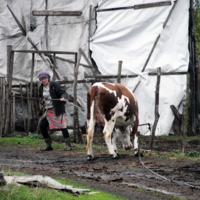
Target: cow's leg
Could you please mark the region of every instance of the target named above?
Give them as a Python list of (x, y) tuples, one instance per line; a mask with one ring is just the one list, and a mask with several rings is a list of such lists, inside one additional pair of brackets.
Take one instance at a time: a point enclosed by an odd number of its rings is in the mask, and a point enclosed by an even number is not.
[(90, 160), (93, 158), (93, 154), (92, 147), (93, 137), (95, 126), (95, 122), (96, 122), (94, 118), (94, 103), (93, 101), (91, 108), (90, 107), (90, 112), (91, 114), (90, 119), (87, 120), (87, 149), (86, 147), (87, 151), (87, 159)]
[(111, 139), (113, 141), (111, 141), (113, 145), (114, 151), (117, 155), (118, 156), (119, 156), (116, 144), (116, 141), (117, 137), (118, 137), (116, 132), (114, 128)]
[[(137, 117), (136, 120), (134, 124), (133, 131), (133, 136), (134, 148), (134, 152), (135, 156), (138, 156), (138, 129), (139, 121)], [(143, 156), (142, 152), (141, 154), (140, 152), (140, 156)]]
[(106, 143), (108, 148), (109, 154), (111, 154), (113, 158), (117, 158), (118, 156), (117, 152), (114, 151), (114, 146), (112, 142), (112, 134), (115, 123), (115, 121), (114, 120), (106, 121), (105, 119), (105, 126), (103, 132)]
[(87, 159), (90, 160), (93, 158), (93, 154), (92, 147), (93, 137), (95, 124), (95, 120), (90, 120), (89, 125), (87, 129)]

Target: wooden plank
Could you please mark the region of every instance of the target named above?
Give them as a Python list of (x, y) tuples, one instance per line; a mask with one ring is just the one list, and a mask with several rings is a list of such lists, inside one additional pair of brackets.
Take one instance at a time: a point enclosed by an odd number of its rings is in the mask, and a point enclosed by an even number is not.
[[(24, 104), (23, 95), (22, 86), (20, 82), (20, 86), (21, 100), (22, 113), (23, 115), (24, 127), (25, 133), (27, 129), (26, 124), (25, 111)], [(19, 96), (19, 98), (20, 98), (20, 97)]]
[(53, 54), (53, 75), (52, 80), (55, 81), (55, 77), (56, 65), (56, 54)]
[(26, 36), (26, 32), (22, 25), (14, 14), (9, 6), (7, 5), (8, 8), (16, 22), (22, 32), (23, 35)]
[(163, 6), (167, 6), (171, 5), (171, 1), (164, 1), (162, 2), (150, 3), (142, 4), (138, 4), (133, 6), (121, 7), (112, 8), (102, 9), (97, 10), (97, 12), (112, 11), (120, 10), (131, 9), (141, 9), (150, 8)]
[(2, 110), (5, 108), (3, 106), (2, 108), (3, 98), (3, 79), (4, 78), (0, 77), (0, 137), (1, 139), (3, 128), (3, 123), (2, 116), (3, 118), (2, 114)]
[(12, 83), (13, 67), (14, 53), (12, 51), (12, 47), (13, 46), (9, 45), (7, 47), (7, 80), (8, 84), (7, 91), (7, 110), (6, 117), (5, 130), (5, 134), (9, 134), (8, 133), (10, 126), (11, 122), (10, 124), (10, 119), (11, 103), (11, 98), (10, 100), (11, 93)]
[(5, 127), (5, 100), (6, 102), (5, 97), (5, 90), (7, 82), (6, 81), (4, 77), (3, 83), (3, 87), (2, 100), (3, 98), (2, 106), (3, 110), (2, 111), (2, 120), (3, 124), (2, 128), (4, 129)]
[(27, 129), (26, 133), (28, 136), (30, 129), (30, 112), (31, 108), (30, 110), (31, 106), (30, 101), (30, 97), (28, 83), (26, 85), (27, 99), (27, 119), (28, 117), (27, 124)]
[(118, 61), (118, 70), (117, 83), (121, 83), (121, 77), (122, 63), (124, 61)]
[(100, 12), (109, 11), (124, 10), (129, 9), (134, 9), (134, 6), (130, 6), (126, 7), (118, 7), (114, 8), (100, 9), (96, 10), (96, 12)]
[(13, 104), (12, 113), (12, 130), (11, 128), (13, 134), (15, 131), (15, 93), (13, 93), (14, 97), (13, 98), (13, 102), (12, 106)]
[(50, 11), (45, 10), (41, 11), (32, 11), (33, 16), (81, 16), (82, 14), (82, 12), (80, 11)]
[(167, 6), (171, 5), (171, 1), (165, 1), (161, 2), (151, 3), (142, 4), (138, 4), (134, 6), (134, 9), (141, 9), (150, 8), (163, 6)]
[(190, 91), (190, 75), (188, 72), (187, 76), (187, 80), (186, 95), (186, 100), (185, 105), (183, 111), (182, 118), (183, 116), (182, 120), (183, 124), (182, 122), (181, 127), (182, 143), (182, 151), (183, 155), (185, 153), (185, 149), (187, 144), (187, 138), (186, 138), (188, 131), (189, 120), (189, 116), (188, 112), (189, 110), (190, 94), (189, 95)]
[(34, 86), (34, 91), (35, 105), (35, 113), (37, 121), (38, 124), (39, 119), (38, 115), (39, 105), (38, 107), (37, 93), (38, 92), (37, 89), (37, 85), (36, 84), (32, 85)]
[(13, 52), (29, 53), (42, 53), (46, 54), (44, 53), (49, 54), (55, 54), (53, 53), (58, 54), (67, 54), (74, 55), (77, 53), (75, 52), (58, 51), (53, 51), (39, 50), (13, 50)]
[[(35, 48), (37, 52), (24, 52), (22, 49), (22, 53), (38, 53), (40, 57), (41, 57), (43, 61), (49, 64), (51, 69), (53, 68), (52, 63), (48, 60), (45, 58), (43, 54), (41, 54), (41, 50), (40, 52), (37, 47), (29, 37), (27, 37), (28, 41), (30, 42), (33, 47), (34, 48)], [(60, 79), (60, 77), (56, 71), (56, 76), (58, 79), (59, 81)]]
[(173, 127), (174, 135), (181, 135), (181, 128), (182, 120), (182, 116), (178, 111), (178, 110), (174, 105), (170, 105), (170, 109), (171, 108), (173, 112), (175, 117), (173, 123)]
[[(49, 42), (48, 39), (49, 41), (48, 32), (48, 24), (49, 24), (48, 20), (48, 16), (46, 16), (45, 19), (45, 31), (46, 45), (46, 49), (49, 50)], [(48, 10), (48, 0), (45, 0), (45, 10)]]
[(176, 118), (181, 122), (182, 120), (182, 115), (178, 112), (177, 108), (173, 105), (170, 105), (170, 107), (172, 110)]
[(155, 113), (154, 111), (155, 117), (154, 123), (153, 125), (151, 138), (149, 143), (149, 147), (152, 151), (153, 148), (155, 133), (158, 121), (160, 116), (159, 111), (159, 96), (160, 82), (161, 68), (159, 68), (158, 67), (157, 72), (158, 73), (156, 86), (155, 99)]
[[(33, 82), (34, 70), (35, 56), (35, 55), (36, 54), (32, 53), (32, 60), (31, 73), (30, 88), (30, 96), (28, 97), (32, 98), (33, 92)], [(31, 112), (32, 114), (32, 119), (34, 119), (33, 104), (33, 103), (31, 100), (30, 103), (29, 110), (30, 108), (29, 113)]]
[(33, 91), (33, 83), (34, 69), (34, 63), (35, 59), (35, 55), (33, 52), (32, 56), (32, 60), (31, 73), (30, 87), (30, 99), (32, 97)]
[[(78, 71), (79, 67), (81, 58), (81, 52), (79, 48), (78, 59), (76, 55), (76, 57), (77, 63), (76, 61), (76, 66), (74, 72), (74, 85), (73, 89), (74, 97), (74, 104), (77, 105), (77, 87)], [(76, 140), (76, 133), (80, 132), (79, 131), (79, 125), (78, 112), (78, 108), (74, 106), (74, 140)], [(79, 143), (83, 143), (82, 136), (83, 135), (78, 134), (78, 138), (79, 142), (78, 140)]]
[(158, 35), (151, 50), (147, 59), (143, 67), (142, 72), (144, 72), (149, 61), (156, 46), (160, 38), (160, 35)]
[[(109, 79), (111, 78), (116, 79), (117, 77), (117, 75), (100, 75), (92, 76), (85, 74), (85, 79), (81, 80), (77, 80), (77, 83), (90, 83), (96, 81), (94, 80)], [(188, 73), (186, 72), (167, 72), (165, 73), (161, 73), (162, 76), (175, 75), (185, 75)], [(67, 80), (62, 80), (58, 81), (55, 81), (61, 84), (73, 84), (74, 82), (74, 80), (69, 81)], [(139, 75), (121, 75), (121, 78), (135, 78)], [(12, 88), (19, 88), (19, 85), (12, 85)], [(154, 76), (157, 74), (155, 73), (149, 73), (149, 76)], [(26, 87), (26, 85), (22, 85), (22, 87)], [(74, 61), (73, 63), (75, 63)]]
[(82, 49), (80, 47), (80, 52), (90, 67), (91, 66), (92, 66), (91, 62), (90, 61), (87, 57)]
[(138, 87), (141, 82), (142, 81), (139, 81), (133, 90), (133, 95), (134, 93)]
[[(71, 59), (67, 59), (57, 56), (55, 56), (55, 58), (60, 60), (69, 62), (70, 63), (75, 64), (75, 61), (69, 60)], [(81, 66), (89, 68), (91, 68), (93, 67), (85, 64), (80, 63), (80, 67)], [(53, 58), (52, 57), (52, 55), (46, 54), (43, 55)]]
[(168, 21), (177, 3), (177, 1), (174, 1), (174, 4), (168, 15), (166, 20), (165, 21), (163, 25), (163, 28), (165, 28)]

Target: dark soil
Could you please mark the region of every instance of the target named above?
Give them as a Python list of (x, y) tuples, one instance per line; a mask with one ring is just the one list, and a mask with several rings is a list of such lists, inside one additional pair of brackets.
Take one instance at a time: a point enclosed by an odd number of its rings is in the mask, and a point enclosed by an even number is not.
[[(178, 159), (160, 158), (155, 158), (151, 155), (147, 155), (141, 158), (145, 165), (159, 175), (152, 174), (148, 169), (144, 168), (138, 158), (128, 154), (120, 155), (120, 159), (112, 159), (106, 154), (96, 154), (96, 159), (91, 161), (87, 161), (86, 153), (74, 151), (66, 152), (55, 149), (49, 152), (42, 152), (38, 149), (34, 148), (23, 148), (19, 145), (15, 147), (0, 146), (0, 163), (4, 171), (15, 170), (22, 172), (29, 173), (33, 175), (45, 175), (53, 177), (60, 177), (74, 180), (88, 184), (93, 188), (115, 194), (127, 199), (161, 200), (170, 199), (177, 197), (187, 199), (196, 200), (200, 200), (200, 160), (196, 161)], [(181, 142), (177, 141), (162, 141), (155, 141), (155, 150), (159, 152), (171, 152), (175, 150), (181, 149)], [(193, 150), (200, 151), (199, 147), (200, 141), (195, 141), (187, 143), (187, 151)], [(141, 149), (147, 149), (148, 141), (140, 141), (140, 145)]]

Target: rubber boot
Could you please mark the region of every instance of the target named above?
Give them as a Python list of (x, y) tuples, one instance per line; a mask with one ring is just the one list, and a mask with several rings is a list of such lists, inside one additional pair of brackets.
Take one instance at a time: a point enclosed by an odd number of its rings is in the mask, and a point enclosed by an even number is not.
[(64, 150), (65, 151), (71, 151), (72, 150), (71, 145), (70, 138), (64, 138), (66, 147)]
[(50, 138), (45, 138), (46, 147), (40, 150), (43, 151), (49, 151), (53, 150), (52, 145), (52, 139)]

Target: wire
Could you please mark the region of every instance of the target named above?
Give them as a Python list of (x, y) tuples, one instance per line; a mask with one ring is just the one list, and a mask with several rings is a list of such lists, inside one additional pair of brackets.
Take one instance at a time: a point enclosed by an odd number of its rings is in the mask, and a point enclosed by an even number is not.
[(140, 151), (139, 142), (138, 140), (138, 157), (140, 162), (144, 168), (148, 170), (148, 171), (161, 178), (167, 181), (178, 184), (179, 185), (183, 185), (191, 187), (191, 188), (200, 189), (200, 187), (197, 187), (193, 185), (187, 183), (183, 183), (176, 181), (174, 181), (163, 176), (158, 174), (158, 173), (155, 172), (150, 169), (146, 166), (145, 165), (141, 159)]

